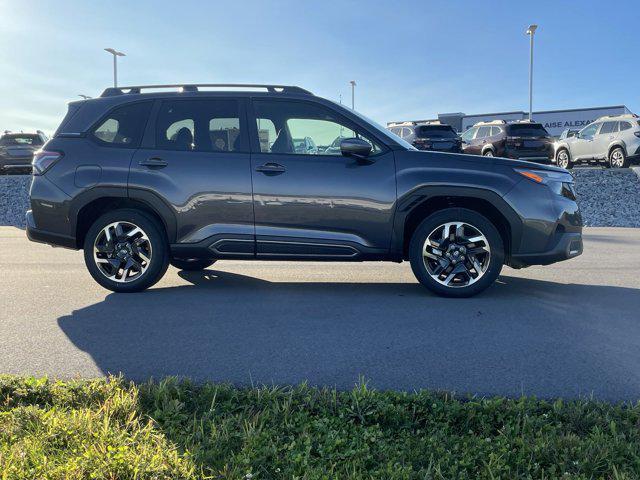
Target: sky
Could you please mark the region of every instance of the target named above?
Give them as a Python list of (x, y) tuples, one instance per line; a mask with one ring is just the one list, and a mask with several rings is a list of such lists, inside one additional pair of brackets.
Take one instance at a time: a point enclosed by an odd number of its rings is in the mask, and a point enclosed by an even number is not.
[(389, 121), (434, 118), (437, 114), (449, 112), (482, 113), (528, 109), (529, 38), (523, 33), (531, 22), (540, 25), (535, 37), (534, 80), (534, 111), (625, 104), (634, 112), (639, 112), (640, 38), (637, 27), (640, 16), (640, 1), (508, 1), (504, 0), (318, 1), (141, 1), (61, 1), (0, 0), (0, 129), (54, 131), (66, 111), (66, 104), (82, 94), (96, 96), (113, 82), (112, 56), (102, 49), (110, 46), (127, 54), (119, 62), (119, 85), (178, 83), (266, 83), (299, 85), (323, 97), (351, 104), (350, 80), (356, 80), (356, 109), (383, 124)]

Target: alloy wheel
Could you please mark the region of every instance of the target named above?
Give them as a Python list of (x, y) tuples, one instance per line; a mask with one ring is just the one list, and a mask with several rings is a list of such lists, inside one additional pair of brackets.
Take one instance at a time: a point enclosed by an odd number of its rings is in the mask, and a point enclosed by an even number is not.
[(618, 148), (613, 151), (611, 155), (611, 165), (616, 168), (622, 168), (624, 164), (624, 155), (622, 151)]
[(558, 154), (557, 161), (557, 165), (562, 168), (568, 168), (569, 164), (569, 158), (568, 154), (566, 150), (561, 150)]
[(152, 249), (150, 241), (146, 233), (138, 226), (130, 222), (120, 221), (108, 224), (98, 234), (94, 242), (93, 257), (98, 269), (105, 277), (116, 282), (125, 283), (133, 281), (141, 277), (149, 267), (152, 256)]
[(423, 247), (423, 260), (427, 271), (431, 278), (440, 284), (447, 287), (465, 287), (476, 283), (486, 272), (490, 264), (491, 254), (489, 243), (485, 235), (475, 226), (462, 222), (449, 222), (437, 227), (428, 235)]

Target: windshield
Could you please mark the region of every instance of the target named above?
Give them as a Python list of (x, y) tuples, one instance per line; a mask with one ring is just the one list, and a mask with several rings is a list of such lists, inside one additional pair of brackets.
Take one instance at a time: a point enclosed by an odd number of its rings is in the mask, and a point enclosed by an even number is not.
[(457, 137), (456, 132), (450, 126), (446, 125), (431, 125), (429, 126), (421, 126), (416, 129), (416, 133), (419, 138), (446, 139), (453, 139)]
[(507, 126), (509, 131), (509, 135), (513, 136), (526, 137), (532, 137), (549, 136), (549, 134), (544, 127), (540, 124), (532, 124), (524, 123), (522, 124), (512, 124)]
[(0, 145), (5, 146), (34, 146), (43, 145), (38, 135), (20, 134), (14, 134), (12, 135), (5, 135), (0, 138)]
[[(405, 148), (409, 150), (417, 150), (415, 147), (392, 132), (379, 124), (373, 120), (358, 112), (354, 110), (348, 110), (354, 114), (383, 136), (384, 137), (391, 138), (397, 143)], [(331, 101), (334, 105), (346, 110), (344, 106), (335, 102)]]

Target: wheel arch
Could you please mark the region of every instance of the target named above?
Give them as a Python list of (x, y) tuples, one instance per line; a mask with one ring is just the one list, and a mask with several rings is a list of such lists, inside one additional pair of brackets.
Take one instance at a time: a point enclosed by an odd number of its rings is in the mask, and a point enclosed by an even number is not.
[(420, 222), (433, 213), (442, 209), (459, 207), (475, 211), (489, 219), (497, 228), (503, 240), (505, 251), (505, 259), (508, 259), (515, 246), (519, 245), (522, 232), (522, 221), (517, 214), (502, 197), (493, 191), (469, 187), (454, 187), (438, 186), (436, 187), (424, 187), (409, 195), (399, 203), (398, 212), (396, 216), (394, 241), (392, 249), (394, 255), (404, 259), (408, 259), (408, 249), (411, 237)]
[(129, 208), (142, 211), (156, 219), (162, 227), (170, 244), (176, 237), (175, 217), (165, 204), (153, 194), (149, 192), (131, 196), (127, 195), (125, 189), (115, 188), (97, 188), (89, 191), (84, 195), (78, 197), (70, 209), (69, 215), (72, 220), (72, 230), (75, 234), (76, 248), (82, 248), (86, 233), (97, 217), (109, 211), (124, 208)]
[(494, 155), (495, 157), (496, 153), (496, 148), (492, 145), (494, 144), (488, 144), (484, 146), (481, 152), (482, 156), (483, 154), (484, 156), (487, 151), (491, 151)]
[(615, 148), (620, 148), (622, 149), (625, 156), (626, 158), (628, 155), (626, 147), (626, 146), (623, 141), (617, 140), (610, 144), (607, 151), (607, 155), (606, 159), (608, 160), (612, 152)]

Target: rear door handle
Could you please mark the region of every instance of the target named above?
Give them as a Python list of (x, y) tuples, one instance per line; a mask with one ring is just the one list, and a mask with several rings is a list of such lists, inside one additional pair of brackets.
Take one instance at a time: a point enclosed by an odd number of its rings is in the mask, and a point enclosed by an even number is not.
[(270, 162), (263, 165), (256, 167), (255, 171), (263, 173), (267, 175), (277, 175), (285, 172), (286, 168), (282, 165), (275, 163)]
[(168, 166), (168, 162), (158, 157), (152, 157), (150, 158), (141, 160), (138, 165), (150, 167), (161, 168)]

